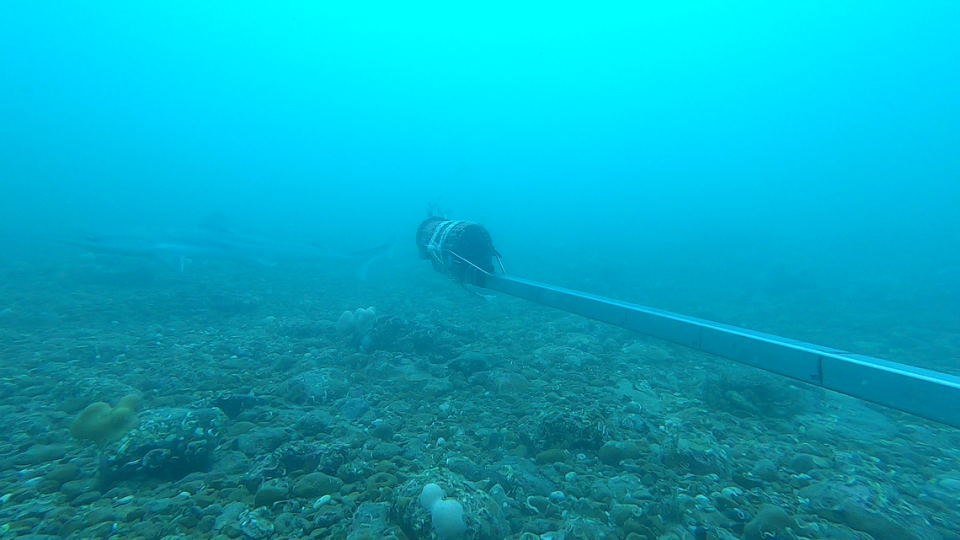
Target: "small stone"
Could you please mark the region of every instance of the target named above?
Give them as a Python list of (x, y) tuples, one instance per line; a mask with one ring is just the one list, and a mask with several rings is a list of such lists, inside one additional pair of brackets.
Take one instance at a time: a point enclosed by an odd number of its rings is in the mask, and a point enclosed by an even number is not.
[(541, 452), (536, 455), (536, 462), (543, 465), (566, 461), (569, 458), (564, 450), (553, 448)]
[(600, 461), (608, 465), (619, 465), (623, 460), (632, 459), (638, 459), (641, 454), (639, 447), (635, 444), (631, 442), (615, 441), (611, 441), (604, 444), (600, 449), (598, 453)]
[(321, 497), (324, 495), (330, 495), (338, 493), (343, 486), (343, 481), (336, 477), (330, 476), (321, 472), (316, 472), (305, 475), (297, 481), (293, 488), (293, 494), (298, 497), (305, 498), (310, 498)]
[(59, 445), (33, 445), (25, 451), (20, 453), (15, 457), (14, 461), (16, 465), (25, 466), (33, 465), (62, 459), (66, 454), (66, 447)]
[(270, 508), (274, 503), (288, 498), (289, 488), (285, 481), (278, 479), (271, 479), (261, 485), (257, 491), (255, 497), (255, 507), (265, 506)]
[(70, 504), (75, 507), (84, 506), (91, 504), (101, 498), (101, 493), (98, 491), (91, 491), (80, 494), (71, 500)]
[(816, 461), (814, 456), (806, 453), (800, 453), (802, 454), (797, 454), (792, 457), (789, 462), (789, 467), (794, 471), (800, 473), (806, 473), (816, 468), (817, 466)]
[(373, 451), (373, 458), (379, 460), (389, 460), (401, 453), (402, 450), (400, 446), (394, 443), (382, 442), (375, 447)]
[(779, 480), (779, 473), (777, 465), (772, 461), (768, 459), (760, 459), (755, 465), (751, 473), (755, 477), (759, 478), (767, 482), (775, 482)]
[(373, 429), (371, 433), (373, 436), (385, 441), (392, 441), (394, 434), (394, 429), (389, 423), (383, 422), (378, 425)]
[(113, 522), (117, 521), (117, 516), (113, 509), (114, 508), (98, 508), (100, 509), (91, 510), (87, 515), (87, 521), (90, 526), (105, 522)]
[(960, 493), (960, 479), (952, 478), (945, 478), (938, 482), (939, 486), (945, 489), (956, 492)]
[(70, 463), (59, 465), (45, 475), (45, 479), (54, 483), (58, 489), (66, 482), (76, 479), (80, 472), (80, 469), (77, 465)]
[(780, 532), (792, 525), (792, 521), (786, 511), (776, 505), (765, 504), (761, 508), (756, 517), (745, 526), (744, 531), (744, 540), (764, 540), (778, 537)]

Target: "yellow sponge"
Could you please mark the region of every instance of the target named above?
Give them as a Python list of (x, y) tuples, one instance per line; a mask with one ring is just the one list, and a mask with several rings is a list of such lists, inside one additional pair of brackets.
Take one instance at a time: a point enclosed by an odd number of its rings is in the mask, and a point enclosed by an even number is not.
[(81, 411), (72, 424), (70, 430), (72, 436), (79, 440), (92, 440), (100, 449), (121, 438), (133, 429), (140, 423), (137, 414), (141, 398), (135, 394), (130, 394), (121, 398), (116, 407), (112, 407), (106, 402), (94, 402)]

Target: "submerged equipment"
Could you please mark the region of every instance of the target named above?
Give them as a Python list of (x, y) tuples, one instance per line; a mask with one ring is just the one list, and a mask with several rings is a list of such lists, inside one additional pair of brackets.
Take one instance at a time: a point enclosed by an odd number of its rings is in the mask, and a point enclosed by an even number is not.
[[(463, 285), (472, 285), (524, 299), (732, 360), (830, 390), (955, 427), (960, 429), (960, 377), (939, 372), (772, 335), (506, 275), (491, 236), (481, 224), (464, 221), (456, 221), (434, 216), (422, 222), (417, 231), (416, 242), (422, 259), (431, 259), (434, 269)], [(500, 273), (495, 272), (494, 259), (499, 263)]]
[(422, 222), (417, 230), (416, 239), (420, 258), (430, 260), (435, 271), (445, 274), (459, 284), (472, 284), (483, 288), (484, 276), (494, 274), (493, 260), (500, 261), (500, 257), (494, 246), (489, 232), (480, 224), (461, 220), (451, 220), (438, 216), (431, 216)]

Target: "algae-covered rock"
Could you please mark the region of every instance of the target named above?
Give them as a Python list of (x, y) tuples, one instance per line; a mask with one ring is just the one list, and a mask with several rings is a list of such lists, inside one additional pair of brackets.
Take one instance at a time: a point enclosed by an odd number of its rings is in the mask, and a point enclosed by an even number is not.
[(598, 454), (599, 460), (605, 464), (614, 466), (619, 465), (621, 461), (628, 459), (638, 459), (640, 456), (640, 449), (635, 443), (627, 441), (609, 441), (600, 448)]
[(886, 501), (897, 501), (897, 496), (893, 487), (860, 479), (849, 481), (827, 481), (814, 484), (800, 490), (800, 495), (810, 500), (814, 512), (820, 517), (870, 535), (878, 540), (907, 540), (923, 538), (935, 538), (935, 532), (923, 515), (915, 510), (899, 505), (887, 503)]
[(557, 409), (551, 409), (538, 416), (533, 425), (524, 430), (521, 436), (538, 452), (552, 448), (586, 451), (597, 451), (604, 443), (607, 435), (607, 431), (600, 416), (596, 413), (584, 411), (583, 412)]
[(321, 472), (315, 472), (302, 476), (296, 483), (293, 488), (293, 493), (298, 497), (307, 498), (318, 497), (338, 493), (345, 483), (336, 477), (325, 474)]
[(425, 539), (434, 538), (432, 515), (419, 501), (423, 488), (429, 484), (438, 484), (446, 498), (458, 502), (462, 507), (463, 513), (462, 517), (466, 530), (463, 537), (478, 540), (501, 540), (509, 536), (510, 528), (502, 507), (492, 496), (472, 483), (455, 474), (436, 470), (428, 470), (395, 489), (392, 494), (394, 517), (408, 537)]
[(784, 509), (774, 505), (764, 504), (761, 508), (754, 519), (747, 524), (744, 529), (744, 540), (764, 540), (768, 538), (778, 538), (780, 533), (792, 524), (792, 520)]
[(215, 408), (196, 409), (167, 408), (147, 411), (141, 414), (140, 423), (137, 428), (106, 447), (101, 454), (99, 471), (101, 482), (106, 485), (122, 480), (151, 478), (176, 479), (193, 472), (206, 470), (211, 464), (213, 453), (220, 440), (221, 430), (227, 420), (223, 412)]

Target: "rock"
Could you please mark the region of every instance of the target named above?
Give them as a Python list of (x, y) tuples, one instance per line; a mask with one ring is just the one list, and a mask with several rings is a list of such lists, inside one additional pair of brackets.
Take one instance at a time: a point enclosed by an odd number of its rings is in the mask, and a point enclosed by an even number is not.
[(350, 398), (344, 402), (344, 403), (340, 408), (340, 414), (348, 420), (356, 420), (365, 414), (370, 408), (369, 404), (364, 400), (360, 398)]
[[(903, 514), (904, 510), (893, 503), (877, 507), (877, 501), (895, 501), (900, 498), (891, 485), (871, 484), (858, 480), (841, 482), (837, 481), (826, 481), (814, 484), (800, 490), (800, 496), (810, 499), (815, 513), (821, 517), (831, 521), (870, 535), (877, 540), (912, 540), (920, 538), (936, 538), (936, 533), (926, 519), (918, 513)], [(878, 494), (877, 490), (891, 490)]]
[(387, 532), (390, 525), (389, 520), (390, 505), (387, 503), (381, 503), (363, 502), (354, 513), (350, 526), (350, 530), (347, 535), (347, 540), (356, 540), (378, 538), (388, 538)]
[(621, 461), (628, 459), (638, 459), (641, 455), (639, 447), (635, 443), (619, 441), (611, 441), (606, 443), (599, 449), (598, 454), (600, 461), (608, 465), (619, 465)]
[[(433, 527), (431, 512), (426, 509), (418, 502), (425, 486), (432, 483), (441, 487), (444, 498), (459, 502), (462, 507), (466, 532), (455, 538), (468, 538), (474, 540), (502, 540), (509, 537), (511, 529), (503, 508), (493, 496), (457, 474), (432, 470), (412, 478), (392, 491), (390, 520), (393, 524), (399, 525), (409, 538), (439, 538)], [(588, 538), (570, 536), (566, 538)]]
[(225, 506), (216, 517), (213, 528), (214, 531), (219, 531), (228, 525), (239, 523), (239, 517), (248, 510), (244, 503), (234, 502)]
[(939, 486), (951, 492), (960, 493), (960, 479), (954, 478), (945, 478), (937, 482)]
[(557, 448), (553, 448), (538, 453), (535, 458), (538, 464), (551, 464), (559, 462), (563, 462), (568, 459), (568, 455), (566, 451)]
[(271, 514), (269, 510), (264, 508), (257, 508), (255, 510), (241, 514), (239, 526), (240, 531), (244, 537), (254, 540), (263, 540), (273, 535), (275, 529), (271, 519)]
[(290, 399), (297, 402), (304, 402), (310, 404), (320, 404), (344, 397), (350, 388), (350, 384), (343, 372), (334, 368), (321, 368), (321, 369), (300, 374), (293, 377), (287, 382), (287, 389)]
[(70, 505), (75, 507), (86, 506), (91, 504), (99, 500), (103, 495), (98, 491), (89, 491), (78, 495), (71, 500)]
[(113, 508), (98, 508), (90, 511), (87, 515), (87, 521), (90, 526), (105, 522), (113, 522), (117, 521), (117, 514), (115, 513)]
[(61, 486), (60, 491), (67, 499), (71, 499), (83, 493), (91, 491), (95, 491), (97, 482), (92, 478), (84, 478), (65, 482)]
[(284, 443), (294, 440), (296, 436), (291, 430), (280, 428), (259, 428), (251, 431), (237, 437), (234, 444), (236, 449), (251, 457), (268, 454), (276, 450)]
[(19, 466), (30, 466), (62, 459), (66, 454), (66, 447), (59, 445), (33, 445), (26, 450), (18, 454), (14, 460), (15, 464)]
[(454, 359), (449, 362), (448, 367), (453, 370), (468, 376), (479, 371), (488, 371), (490, 363), (485, 354), (472, 351), (466, 351)]
[(382, 442), (375, 447), (373, 451), (373, 458), (379, 460), (388, 460), (400, 454), (402, 450), (400, 446), (394, 443)]
[(118, 481), (141, 478), (178, 479), (190, 473), (207, 470), (211, 464), (213, 454), (220, 441), (221, 428), (228, 422), (223, 412), (216, 408), (192, 409), (169, 408), (150, 410), (140, 414), (140, 426), (118, 441), (110, 444), (101, 454), (99, 471), (102, 484), (106, 486)]
[(287, 499), (289, 492), (289, 486), (285, 479), (271, 479), (260, 485), (255, 495), (255, 506), (258, 507), (264, 506), (269, 508), (276, 502)]
[(75, 479), (80, 475), (80, 468), (76, 465), (72, 463), (65, 464), (59, 465), (46, 474), (44, 478), (55, 485), (59, 489), (65, 483)]
[(806, 473), (818, 467), (814, 456), (806, 453), (795, 454), (790, 460), (788, 464), (789, 468), (798, 473)]
[(675, 445), (665, 445), (668, 449), (664, 454), (664, 462), (667, 466), (676, 470), (685, 470), (697, 475), (724, 474), (729, 468), (728, 458), (718, 443), (705, 433), (688, 434), (677, 439)]
[(761, 508), (756, 517), (747, 524), (744, 529), (744, 540), (765, 540), (769, 538), (778, 538), (780, 533), (792, 524), (793, 520), (789, 516), (782, 508), (774, 505), (765, 504)]
[(762, 459), (757, 461), (752, 470), (751, 475), (767, 482), (776, 482), (780, 479), (778, 467), (774, 462), (768, 459)]
[(309, 498), (320, 497), (324, 495), (330, 495), (338, 493), (343, 486), (343, 481), (336, 477), (330, 476), (321, 472), (314, 472), (303, 476), (296, 482), (293, 488), (293, 494), (298, 497), (305, 498)]
[(394, 429), (389, 423), (383, 422), (378, 425), (371, 431), (371, 435), (380, 439), (384, 441), (392, 441), (394, 434)]

